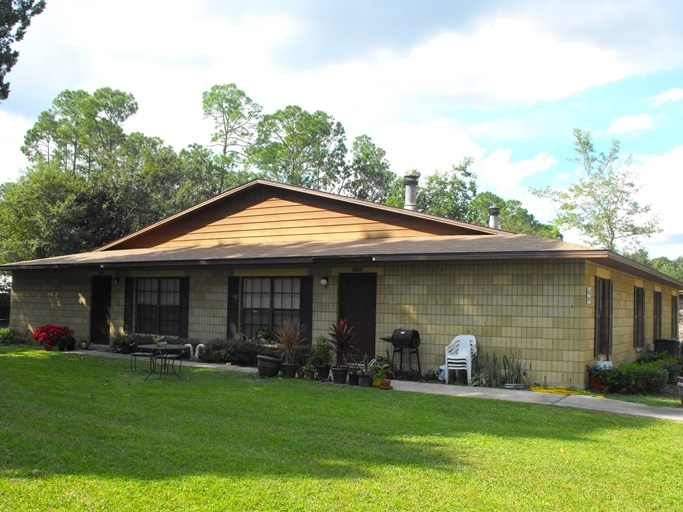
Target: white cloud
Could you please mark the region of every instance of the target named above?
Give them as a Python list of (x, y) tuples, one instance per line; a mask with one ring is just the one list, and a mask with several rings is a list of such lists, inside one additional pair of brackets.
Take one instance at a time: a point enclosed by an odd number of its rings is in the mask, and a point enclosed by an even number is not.
[(19, 149), (23, 144), (23, 140), (25, 133), (33, 124), (18, 116), (12, 116), (0, 110), (0, 153), (1, 157), (0, 176), (0, 182), (14, 181), (19, 177), (21, 169), (25, 168), (27, 162), (24, 156)]
[(484, 152), (467, 134), (457, 123), (443, 119), (423, 122), (418, 124), (400, 123), (372, 127), (369, 132), (375, 142), (387, 152), (387, 157), (392, 166), (392, 170), (399, 175), (403, 175), (407, 171), (417, 168), (423, 175), (432, 174), (435, 170), (446, 171), (466, 157), (479, 158)]
[[(683, 256), (683, 223), (680, 208), (680, 191), (683, 187), (683, 144), (662, 155), (634, 156), (633, 169), (639, 173), (640, 181), (643, 185), (639, 199), (642, 204), (652, 204), (652, 212), (659, 215), (659, 224), (663, 232), (643, 241), (652, 256), (666, 256), (672, 258)], [(669, 240), (676, 237), (682, 241), (673, 243)]]
[(653, 98), (652, 106), (659, 106), (668, 102), (672, 102), (679, 101), (683, 100), (683, 88), (672, 88), (658, 95)]
[(652, 129), (655, 125), (654, 121), (650, 115), (644, 114), (633, 116), (622, 116), (613, 120), (610, 124), (605, 133), (612, 135), (622, 135), (639, 132)]

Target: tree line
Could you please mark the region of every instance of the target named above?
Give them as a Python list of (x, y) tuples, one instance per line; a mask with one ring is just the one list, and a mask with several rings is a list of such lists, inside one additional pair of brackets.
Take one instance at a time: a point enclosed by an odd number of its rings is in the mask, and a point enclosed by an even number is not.
[[(0, 184), (0, 260), (7, 262), (49, 257), (92, 250), (202, 201), (256, 178), (261, 178), (401, 207), (404, 199), (403, 179), (392, 171), (384, 150), (375, 144), (367, 134), (356, 137), (348, 148), (343, 125), (324, 111), (309, 112), (293, 104), (269, 114), (233, 84), (215, 86), (203, 94), (203, 116), (213, 123), (214, 131), (207, 144), (193, 143), (178, 152), (159, 138), (137, 132), (126, 133), (122, 124), (137, 112), (139, 106), (132, 94), (104, 87), (93, 92), (65, 90), (55, 98), (50, 109), (41, 113), (33, 127), (26, 132), (22, 149), (29, 163), (16, 182)], [(505, 200), (488, 192), (477, 193), (476, 176), (470, 171), (471, 159), (466, 159), (449, 170), (428, 175), (417, 193), (418, 208), (426, 213), (486, 225), (488, 205), (500, 206), (502, 227), (512, 231), (556, 238), (562, 237), (556, 228), (540, 223), (516, 200)]]
[[(29, 163), (16, 182), (0, 184), (0, 261), (11, 262), (89, 251), (253, 179), (261, 178), (399, 207), (405, 202), (403, 178), (392, 171), (384, 150), (367, 135), (355, 137), (348, 148), (344, 126), (324, 111), (309, 112), (293, 104), (269, 114), (234, 84), (214, 86), (202, 95), (204, 117), (213, 124), (213, 132), (206, 144), (194, 143), (177, 152), (162, 140), (138, 132), (126, 133), (122, 124), (137, 112), (139, 106), (132, 94), (105, 87), (93, 92), (64, 90), (26, 133), (22, 150)], [(596, 151), (588, 131), (574, 130), (576, 162), (583, 166), (584, 177), (566, 189), (538, 188), (531, 192), (559, 203), (558, 216), (549, 224), (540, 223), (517, 199), (505, 199), (478, 188), (470, 157), (444, 171), (438, 170), (423, 177), (417, 195), (418, 211), (486, 226), (489, 206), (499, 207), (501, 228), (512, 232), (562, 240), (560, 229), (578, 229), (587, 244), (621, 253), (679, 279), (683, 278), (683, 259), (650, 258), (637, 241), (658, 231), (658, 218), (649, 215), (650, 205), (640, 205), (634, 198), (639, 190), (629, 157), (620, 163), (618, 140), (606, 154)], [(421, 175), (416, 168), (404, 174)]]

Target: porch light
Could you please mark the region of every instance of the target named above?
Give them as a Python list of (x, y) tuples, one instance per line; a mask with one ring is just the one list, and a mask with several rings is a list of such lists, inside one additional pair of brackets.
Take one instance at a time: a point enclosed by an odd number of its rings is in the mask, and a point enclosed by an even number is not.
[(328, 283), (328, 279), (327, 277), (323, 277), (320, 281), (321, 286), (326, 287)]

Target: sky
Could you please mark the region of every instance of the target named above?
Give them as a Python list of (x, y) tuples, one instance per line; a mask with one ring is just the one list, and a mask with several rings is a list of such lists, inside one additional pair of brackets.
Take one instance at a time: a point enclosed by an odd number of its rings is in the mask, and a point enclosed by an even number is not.
[[(471, 156), (479, 190), (518, 200), (541, 221), (550, 222), (558, 206), (530, 194), (530, 187), (566, 187), (582, 177), (575, 161), (573, 128), (590, 130), (597, 151), (608, 152), (613, 140), (620, 140), (622, 157), (631, 155), (640, 188), (637, 199), (658, 215), (662, 232), (642, 241), (650, 256), (683, 257), (683, 230), (678, 203), (683, 179), (683, 3), (678, 0), (341, 0), (162, 0), (47, 0), (46, 11), (34, 18), (23, 41), (16, 45), (20, 60), (6, 78), (12, 84), (9, 99), (0, 103), (0, 182), (16, 181), (27, 164), (20, 150), (25, 134), (61, 91), (110, 87), (134, 94), (140, 109), (123, 127), (162, 139), (177, 151), (193, 143), (208, 144), (213, 123), (203, 118), (201, 98), (213, 85), (234, 83), (269, 113), (293, 104), (310, 111), (323, 110), (344, 124), (348, 141), (364, 133), (386, 151), (392, 170), (400, 176), (415, 168), (424, 175), (448, 169)], [(565, 240), (581, 242), (577, 233), (565, 232)]]

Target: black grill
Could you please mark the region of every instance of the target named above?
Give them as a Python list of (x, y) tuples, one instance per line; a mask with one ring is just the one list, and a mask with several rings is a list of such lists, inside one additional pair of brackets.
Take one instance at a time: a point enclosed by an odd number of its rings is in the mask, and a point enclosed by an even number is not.
[(384, 341), (392, 343), (394, 347), (392, 358), (392, 367), (396, 352), (401, 352), (400, 365), (400, 369), (402, 372), (403, 350), (405, 349), (409, 350), (409, 369), (411, 369), (411, 357), (413, 353), (417, 355), (418, 370), (421, 374), (419, 355), (418, 348), (420, 344), (420, 338), (418, 330), (408, 329), (403, 329), (399, 328), (394, 330), (391, 336), (384, 337), (380, 338)]
[(406, 329), (395, 329), (391, 337), (382, 337), (381, 339), (388, 342), (391, 342), (395, 348), (406, 348), (417, 349), (420, 344), (420, 338), (418, 330)]

